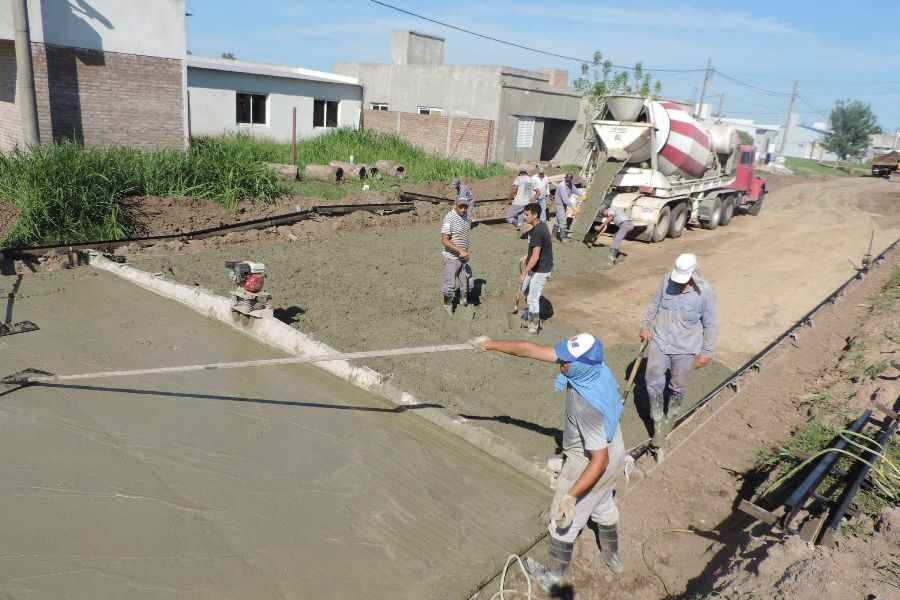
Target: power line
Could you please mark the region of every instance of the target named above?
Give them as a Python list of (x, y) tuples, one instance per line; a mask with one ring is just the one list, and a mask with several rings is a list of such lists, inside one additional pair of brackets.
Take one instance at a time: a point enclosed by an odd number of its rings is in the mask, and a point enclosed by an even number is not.
[(745, 104), (753, 106), (775, 110), (783, 110), (783, 108), (778, 106), (771, 105), (758, 103), (746, 100), (740, 97), (733, 96), (729, 96), (730, 101), (734, 101)]
[(817, 108), (810, 103), (802, 94), (798, 94), (799, 99), (808, 107), (814, 112), (823, 115), (827, 117), (828, 113)]
[(715, 73), (732, 82), (743, 87), (771, 96), (778, 96), (787, 97), (792, 95), (788, 93), (765, 89), (739, 80), (728, 75), (717, 69), (714, 69)]
[[(498, 43), (545, 55), (583, 63), (591, 63), (593, 59), (588, 59), (578, 58), (546, 51), (534, 48), (494, 37), (424, 16), (377, 0), (370, 0), (371, 2), (407, 15), (458, 31)], [(706, 69), (661, 69), (643, 68), (643, 71), (652, 72), (685, 73), (702, 72)], [(634, 66), (611, 65), (615, 68), (620, 69), (635, 70)]]

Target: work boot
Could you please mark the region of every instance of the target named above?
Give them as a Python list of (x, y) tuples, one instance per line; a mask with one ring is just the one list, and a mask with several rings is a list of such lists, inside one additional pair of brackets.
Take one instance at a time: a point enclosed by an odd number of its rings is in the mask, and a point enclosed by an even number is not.
[(603, 525), (597, 524), (597, 543), (598, 547), (597, 556), (613, 573), (619, 574), (625, 571), (618, 553), (618, 540), (617, 525)]
[(548, 558), (546, 566), (529, 557), (525, 561), (526, 569), (531, 577), (544, 587), (548, 592), (552, 592), (553, 588), (559, 586), (570, 563), (575, 542), (563, 542), (550, 535), (548, 539)]
[(453, 304), (454, 294), (443, 294), (443, 306), (445, 311), (449, 314), (453, 314)]
[(538, 334), (540, 326), (540, 320), (538, 314), (530, 314), (529, 317), (528, 329), (530, 334)]

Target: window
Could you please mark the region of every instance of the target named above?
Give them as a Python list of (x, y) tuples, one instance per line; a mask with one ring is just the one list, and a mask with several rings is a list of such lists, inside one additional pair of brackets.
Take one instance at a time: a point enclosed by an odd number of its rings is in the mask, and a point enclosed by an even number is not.
[(238, 92), (236, 95), (236, 123), (241, 124), (258, 124), (263, 125), (267, 124), (267, 95), (260, 94), (242, 93)]
[(325, 127), (332, 128), (338, 126), (338, 111), (339, 101), (321, 100), (314, 100), (313, 123), (313, 128), (320, 128)]
[(516, 148), (531, 148), (533, 144), (535, 117), (521, 117), (520, 115), (518, 122), (516, 141)]
[(378, 103), (374, 102), (370, 103), (370, 105), (371, 110), (376, 110), (387, 111), (389, 110), (388, 105), (387, 103)]
[(427, 115), (442, 115), (442, 108), (436, 107), (418, 106), (418, 114)]
[(740, 164), (745, 165), (749, 164), (751, 163), (751, 159), (752, 153), (750, 152), (743, 152), (741, 155), (740, 160)]

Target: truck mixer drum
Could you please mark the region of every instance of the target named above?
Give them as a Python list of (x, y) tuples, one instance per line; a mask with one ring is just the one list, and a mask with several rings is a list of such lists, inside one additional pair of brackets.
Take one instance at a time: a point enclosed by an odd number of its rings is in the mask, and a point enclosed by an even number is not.
[(264, 316), (272, 316), (273, 311), (271, 294), (261, 291), (265, 281), (265, 267), (263, 263), (248, 261), (226, 261), (225, 265), (229, 272), (229, 280), (239, 287), (232, 293), (232, 310), (251, 317), (260, 318)]

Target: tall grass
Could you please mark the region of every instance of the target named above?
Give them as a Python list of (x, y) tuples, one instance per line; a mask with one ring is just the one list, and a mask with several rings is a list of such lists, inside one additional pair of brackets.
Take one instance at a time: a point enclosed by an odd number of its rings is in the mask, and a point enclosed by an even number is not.
[(7, 156), (0, 153), (0, 198), (18, 205), (21, 213), (16, 224), (1, 243), (7, 247), (121, 238), (128, 236), (129, 221), (118, 202), (123, 198), (142, 195), (187, 196), (213, 201), (233, 209), (239, 200), (250, 197), (269, 202), (288, 190), (274, 174), (245, 149), (212, 139), (193, 144), (188, 151), (164, 150), (148, 152), (124, 147), (84, 148), (70, 141), (23, 150), (17, 149)]
[[(462, 161), (431, 154), (410, 144), (397, 135), (364, 130), (341, 128), (317, 137), (299, 141), (297, 145), (297, 160), (301, 173), (306, 164), (326, 164), (333, 160), (348, 161), (352, 155), (355, 163), (372, 164), (379, 160), (396, 160), (406, 167), (406, 180), (415, 183), (427, 181), (449, 181), (453, 176), (481, 179), (503, 174), (503, 166), (494, 164), (482, 166), (470, 161)], [(255, 138), (245, 134), (231, 134), (214, 140), (249, 153), (258, 160), (286, 163), (290, 162), (290, 144), (277, 142), (267, 139)]]

